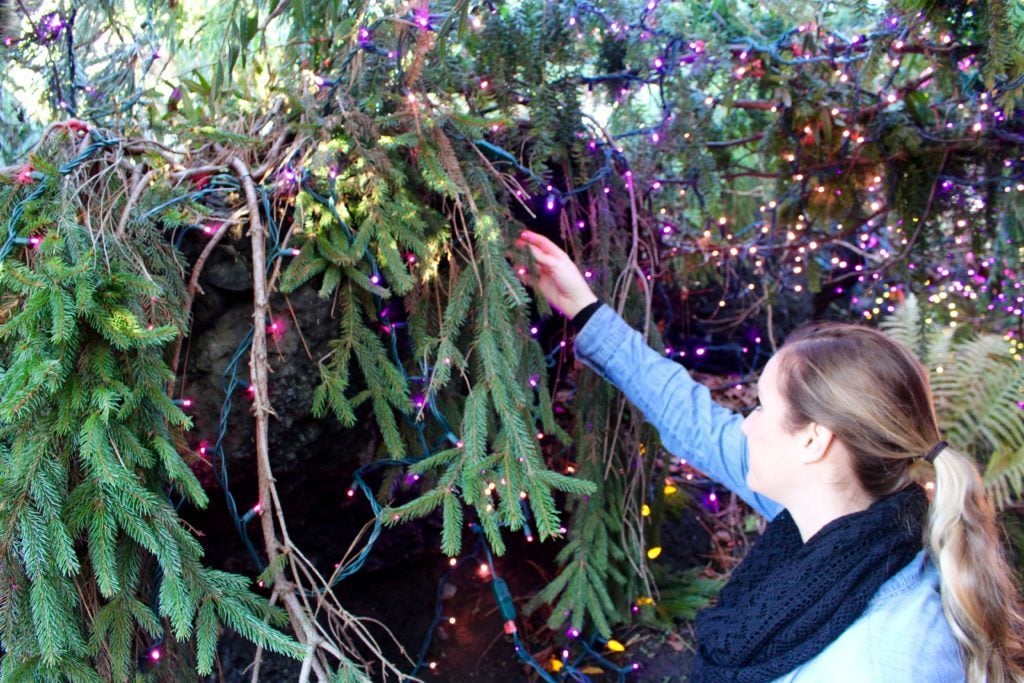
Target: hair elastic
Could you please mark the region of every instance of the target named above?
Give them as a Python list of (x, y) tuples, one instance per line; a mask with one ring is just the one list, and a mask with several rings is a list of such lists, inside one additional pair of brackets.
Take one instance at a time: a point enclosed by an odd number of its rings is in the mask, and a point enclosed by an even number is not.
[(922, 456), (924, 460), (930, 463), (933, 462), (937, 455), (943, 450), (948, 447), (948, 443), (945, 441), (939, 441), (929, 452)]

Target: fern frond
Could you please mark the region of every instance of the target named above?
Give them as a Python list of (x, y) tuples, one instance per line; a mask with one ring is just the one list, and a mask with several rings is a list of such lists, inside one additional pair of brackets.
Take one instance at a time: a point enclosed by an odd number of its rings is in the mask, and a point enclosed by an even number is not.
[(984, 481), (986, 489), (997, 509), (1004, 509), (1012, 502), (1024, 495), (1024, 446), (1015, 452), (1007, 450), (995, 453), (990, 460), (984, 474)]
[(906, 297), (903, 303), (891, 314), (883, 319), (879, 324), (880, 329), (915, 352), (922, 361), (927, 364), (927, 350), (924, 343), (923, 334), (923, 322), (916, 294), (910, 293)]
[[(984, 466), (984, 482), (996, 506), (1002, 508), (1024, 493), (1024, 415), (1018, 403), (1024, 386), (1024, 363), (1015, 360), (1005, 340), (998, 335), (984, 334), (959, 340), (948, 327), (932, 325), (917, 338), (922, 344), (919, 353), (929, 372), (938, 421), (945, 437), (957, 449), (973, 457)], [(910, 296), (882, 326), (884, 330), (905, 342), (912, 338), (921, 316), (916, 299)]]

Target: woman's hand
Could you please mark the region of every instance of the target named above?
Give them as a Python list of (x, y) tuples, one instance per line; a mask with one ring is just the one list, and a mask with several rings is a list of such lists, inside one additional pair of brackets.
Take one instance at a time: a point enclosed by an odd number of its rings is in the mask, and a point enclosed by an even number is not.
[(548, 238), (530, 231), (522, 231), (515, 245), (520, 248), (528, 246), (538, 266), (538, 279), (533, 284), (550, 304), (571, 319), (582, 309), (597, 299), (576, 265), (564, 251)]

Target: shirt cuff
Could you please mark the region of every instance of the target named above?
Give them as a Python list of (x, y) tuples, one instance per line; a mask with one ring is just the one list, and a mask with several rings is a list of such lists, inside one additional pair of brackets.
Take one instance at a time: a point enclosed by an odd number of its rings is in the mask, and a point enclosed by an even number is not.
[(574, 346), (577, 359), (606, 379), (605, 366), (614, 359), (616, 352), (634, 330), (610, 306), (600, 305), (595, 309), (586, 325), (575, 335)]
[(582, 308), (571, 320), (571, 324), (575, 332), (580, 332), (593, 315), (603, 304), (599, 299)]

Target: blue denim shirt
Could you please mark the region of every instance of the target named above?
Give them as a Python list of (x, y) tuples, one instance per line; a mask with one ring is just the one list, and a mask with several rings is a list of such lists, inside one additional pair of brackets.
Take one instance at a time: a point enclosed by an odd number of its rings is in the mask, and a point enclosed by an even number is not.
[[(686, 368), (649, 348), (641, 336), (608, 306), (601, 306), (579, 332), (574, 343), (578, 359), (620, 389), (659, 431), (664, 446), (670, 453), (687, 459), (693, 465), (737, 494), (758, 512), (770, 520), (783, 509), (778, 503), (751, 490), (747, 484), (748, 454), (746, 438), (740, 428), (743, 417), (714, 402), (707, 388), (691, 379)], [(923, 549), (914, 560), (880, 587), (863, 614), (826, 649), (777, 681), (788, 683), (942, 683), (966, 680), (958, 647), (942, 609), (937, 568)]]

